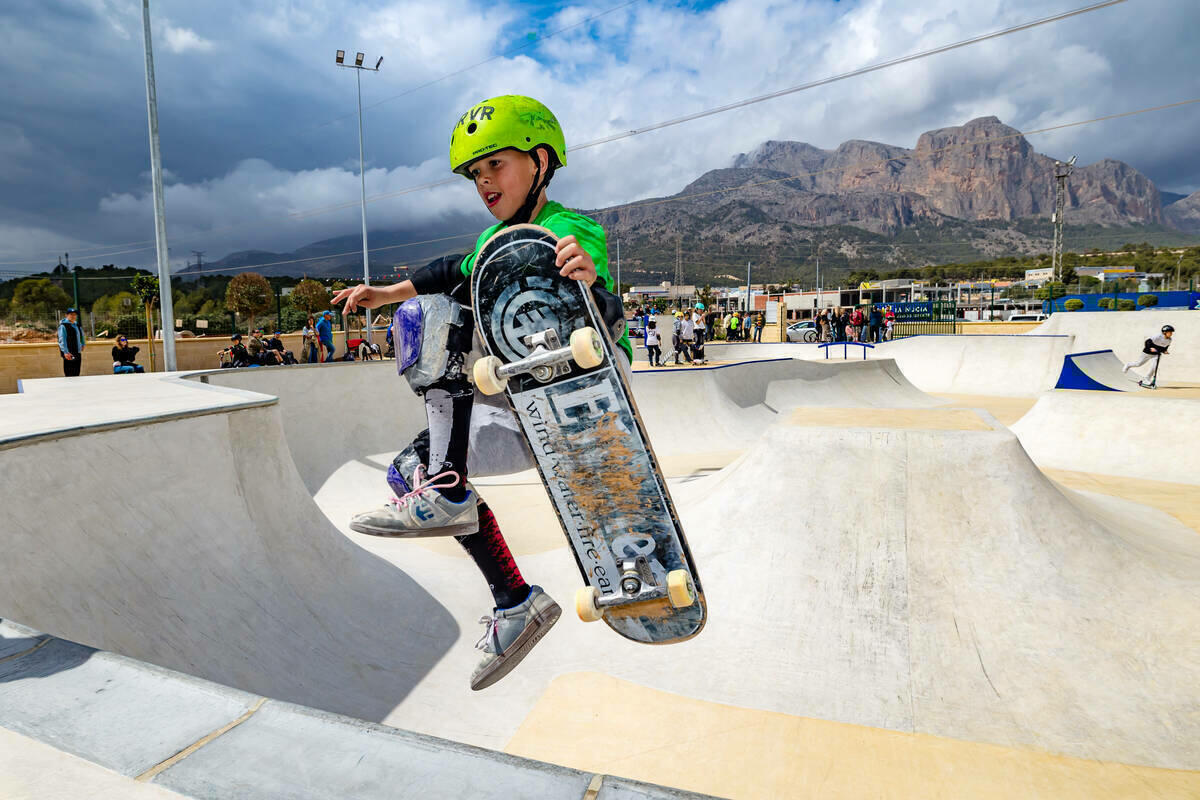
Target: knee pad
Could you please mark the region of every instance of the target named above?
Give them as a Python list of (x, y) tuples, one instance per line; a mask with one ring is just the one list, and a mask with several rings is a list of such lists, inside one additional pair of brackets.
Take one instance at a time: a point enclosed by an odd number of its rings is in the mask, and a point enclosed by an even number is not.
[(416, 440), (398, 454), (393, 460), (387, 472), (387, 481), (390, 487), (397, 497), (403, 496), (412, 490), (414, 475), (417, 467), (423, 463), (422, 453), (428, 454), (429, 440), (429, 434), (427, 430), (419, 435)]
[(396, 311), (393, 328), (398, 372), (407, 379), (412, 389), (418, 393), (447, 382), (466, 381), (464, 367), (467, 355), (471, 352), (474, 321), (469, 309), (443, 294), (420, 295), (405, 302)]

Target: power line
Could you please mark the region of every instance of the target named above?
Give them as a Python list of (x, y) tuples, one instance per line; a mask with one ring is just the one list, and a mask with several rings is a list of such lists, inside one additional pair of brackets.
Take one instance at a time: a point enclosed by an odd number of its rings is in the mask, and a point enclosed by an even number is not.
[[(1200, 103), (1200, 98), (1186, 100), (1123, 112), (1026, 131), (1020, 131), (1002, 136), (959, 143), (927, 151), (914, 152), (909, 155), (876, 161), (860, 162), (843, 166), (791, 175), (780, 178), (758, 181), (718, 190), (647, 201), (639, 201), (590, 212), (596, 215), (627, 209), (644, 207), (691, 199), (699, 197), (735, 192), (755, 187), (864, 167), (878, 166), (891, 160), (908, 160), (985, 143), (993, 143), (1004, 140), (1047, 133), (1059, 130)], [(465, 233), (460, 235), (396, 245), (381, 249), (390, 249), (446, 241), (478, 235), (474, 233)], [(348, 253), (310, 258), (273, 262), (272, 264), (285, 264), (339, 257)], [(41, 259), (33, 261), (0, 262), (0, 266), (42, 263)], [(141, 248), (133, 250), (120, 251), (88, 257), (104, 257), (142, 250), (150, 248)], [(893, 247), (893, 243), (878, 243), (864, 246)], [(254, 269), (253, 265), (241, 269)]]
[[(567, 148), (570, 153), (715, 115), (791, 94), (804, 91), (902, 64), (911, 62), (975, 44), (1009, 35), (1123, 3), (1128, 0), (1105, 0), (1105, 1), (938, 47), (888, 60), (847, 72), (750, 98), (597, 139)], [(451, 184), (462, 178), (453, 177), (369, 197), (368, 202), (389, 199), (415, 192)], [(352, 206), (354, 203), (333, 205), (292, 213), (293, 218), (302, 219)]]
[(854, 164), (795, 174), (783, 177), (747, 183), (732, 187), (645, 201), (637, 201), (593, 212), (600, 214), (635, 208), (640, 208), (727, 193), (804, 178), (845, 171), (853, 168), (882, 166), (892, 161), (906, 161), (967, 147), (1035, 135), (1125, 117), (1199, 103), (1200, 98), (1187, 100), (1131, 111), (1026, 131), (1019, 131), (1001, 136), (978, 139), (923, 151), (912, 151), (910, 155), (892, 157), (870, 162), (858, 162)]
[[(573, 152), (676, 125), (840, 81), (1012, 34), (1120, 4), (1127, 0), (1105, 0), (1105, 1), (938, 47), (888, 60), (854, 70), (774, 92), (754, 97), (587, 142), (568, 149)], [(374, 202), (451, 184), (460, 178), (454, 177), (368, 197), (366, 202)], [(300, 220), (353, 207), (360, 201), (353, 201), (294, 212), (288, 215), (291, 219)], [(150, 246), (128, 250), (89, 255), (89, 259), (149, 250)], [(589, 18), (584, 22), (631, 5), (639, 0), (632, 1)], [(9, 265), (39, 263), (40, 260), (1, 262)], [(263, 223), (259, 221), (224, 229), (233, 230)], [(494, 57), (451, 74), (457, 74), (498, 57)], [(584, 23), (578, 23), (553, 33), (557, 34)], [(634, 203), (610, 209), (637, 207)], [(216, 229), (208, 232), (207, 237), (223, 230)], [(651, 204), (655, 201), (649, 201), (641, 205)]]

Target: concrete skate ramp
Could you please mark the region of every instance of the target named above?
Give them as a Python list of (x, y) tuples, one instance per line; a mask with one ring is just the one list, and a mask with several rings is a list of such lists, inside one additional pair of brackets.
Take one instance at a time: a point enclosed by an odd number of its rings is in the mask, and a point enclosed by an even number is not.
[[(51, 633), (264, 694), (473, 744), (503, 748), (555, 679), (572, 673), (592, 687), (586, 725), (614, 746), (627, 740), (627, 719), (605, 716), (621, 700), (587, 677), (599, 672), (628, 683), (706, 702), (1097, 759), (1185, 769), (1200, 769), (1200, 660), (1190, 637), (1200, 592), (1200, 554), (1195, 533), (1160, 512), (1063, 493), (1034, 467), (1012, 434), (983, 414), (981, 431), (932, 422), (939, 408), (877, 409), (870, 424), (835, 420), (830, 406), (776, 415), (745, 455), (711, 478), (676, 485), (675, 494), (713, 613), (704, 634), (684, 644), (655, 648), (634, 645), (568, 615), (497, 691), (471, 693), (465, 681), (477, 659), (475, 621), (489, 600), (473, 567), (455, 549), (359, 537), (335, 529), (314, 503), (301, 473), (333, 490), (328, 463), (337, 439), (371, 444), (346, 460), (358, 468), (410, 419), (387, 431), (354, 433), (372, 418), (356, 405), (363, 382), (388, 380), (385, 399), (405, 395), (389, 364), (348, 366), (245, 370), (220, 378), (231, 383), (280, 375), (295, 383), (295, 411), (260, 394), (225, 389), (227, 408), (210, 400), (217, 387), (166, 381), (157, 376), (115, 386), (113, 405), (153, 395), (156, 384), (206, 398), (199, 411), (126, 427), (113, 423), (9, 442), (0, 452), (0, 475), (11, 514), (0, 614)], [(580, 581), (565, 546), (521, 558), (522, 572), (567, 604)], [(349, 507), (379, 502), (378, 469), (370, 468), (338, 499)], [(78, 523), (64, 524), (59, 496), (46, 490), (71, 472)], [(650, 398), (667, 404), (695, 387), (650, 374)], [(806, 384), (798, 371), (785, 381), (763, 381), (762, 396), (799, 394)], [(761, 366), (692, 381), (749, 381)], [(330, 382), (319, 397), (341, 398), (339, 410), (310, 404), (319, 381)], [(901, 395), (904, 385), (879, 372), (871, 379)], [(18, 412), (34, 398), (17, 396), (0, 410)], [(312, 454), (318, 464), (292, 466), (297, 453)], [(695, 426), (696, 416), (680, 413), (671, 424)], [(729, 414), (743, 407), (729, 388)], [(867, 362), (863, 376), (887, 362)]]
[(1112, 350), (1101, 350), (1088, 352), (1074, 353), (1065, 356), (1058, 380), (1054, 388), (1060, 389), (1100, 391), (1135, 391), (1139, 389), (1136, 376), (1132, 378), (1122, 371), (1123, 364), (1115, 355)]
[[(943, 403), (914, 388), (892, 362), (824, 363), (784, 359), (777, 361), (691, 368), (687, 371), (634, 372), (633, 391), (656, 451), (663, 456), (706, 450), (742, 449), (750, 444), (783, 410), (803, 405), (926, 407)], [(298, 470), (310, 492), (316, 493), (327, 478), (346, 462), (371, 454), (403, 448), (425, 425), (423, 403), (397, 375), (392, 362), (214, 371), (195, 377), (211, 384), (278, 396), (279, 411)], [(505, 456), (492, 455), (489, 470), (473, 470), (473, 475), (504, 474)], [(503, 397), (485, 401), (499, 406)]]
[(1197, 447), (1195, 432), (1200, 431), (1200, 403), (1195, 400), (1164, 398), (1148, 393), (1126, 394), (1067, 391), (1045, 393), (1012, 428), (1029, 454), (1039, 464), (1046, 467), (1177, 483), (1200, 483), (1200, 451)]
[[(76, 420), (91, 413), (93, 427), (79, 423), (66, 433), (0, 439), (0, 481), (4, 494), (5, 577), (0, 582), (0, 615), (66, 638), (268, 696), (377, 721), (383, 719), (438, 662), (459, 637), (458, 625), (445, 608), (402, 571), (350, 542), (324, 516), (297, 475), (276, 407), (269, 397), (219, 391), (149, 376), (117, 388), (126, 416), (135, 416), (157, 390), (173, 399), (191, 395), (196, 407), (122, 426), (105, 417), (117, 404), (104, 398), (105, 379), (93, 384), (88, 409), (85, 378), (63, 392), (76, 399)], [(4, 414), (11, 423), (33, 405), (43, 406), (52, 392), (5, 396)]]
[(1067, 336), (977, 335), (921, 335), (883, 343), (870, 352), (870, 358), (889, 358), (895, 361), (905, 376), (921, 391), (934, 393), (1015, 396), (1031, 396), (1054, 387), (1066, 354), (1072, 350), (1072, 339)]
[(1164, 324), (1172, 324), (1176, 329), (1169, 355), (1162, 359), (1158, 382), (1200, 383), (1200, 312), (1176, 310), (1145, 310), (1133, 312), (1058, 312), (1027, 335), (1068, 335), (1074, 338), (1073, 351), (1088, 351), (1112, 349), (1120, 361), (1127, 362), (1135, 360), (1141, 352), (1145, 339), (1157, 333)]
[[(1200, 542), (1192, 531), (1151, 513), (1136, 528), (1054, 485), (1034, 466), (1013, 435), (994, 422), (994, 432), (777, 426), (733, 465), (679, 498), (684, 521), (704, 576), (713, 620), (691, 657), (704, 664), (712, 689), (679, 680), (676, 688), (724, 697), (728, 702), (934, 735), (1028, 747), (1100, 759), (1192, 768), (1199, 766), (1200, 659), (1192, 626), (1200, 596)], [(823, 480), (804, 480), (815, 457), (822, 464)]]

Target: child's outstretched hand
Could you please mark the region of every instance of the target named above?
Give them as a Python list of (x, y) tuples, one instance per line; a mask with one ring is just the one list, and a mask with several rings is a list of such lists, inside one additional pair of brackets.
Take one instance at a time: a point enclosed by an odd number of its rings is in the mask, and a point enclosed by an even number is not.
[(384, 304), (384, 299), (379, 296), (378, 290), (374, 287), (362, 284), (340, 290), (331, 299), (332, 305), (345, 301), (345, 312), (354, 312), (359, 308), (372, 309)]
[(568, 235), (558, 240), (556, 247), (556, 265), (560, 267), (560, 275), (570, 279), (584, 281), (589, 287), (593, 284), (597, 277), (596, 267), (592, 258), (578, 243), (574, 235)]

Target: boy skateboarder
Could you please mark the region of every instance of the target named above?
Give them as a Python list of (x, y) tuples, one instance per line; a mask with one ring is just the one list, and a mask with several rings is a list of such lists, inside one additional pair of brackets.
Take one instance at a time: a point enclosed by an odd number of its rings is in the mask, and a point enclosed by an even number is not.
[(473, 182), (480, 199), (499, 222), (479, 235), (475, 250), (461, 258), (443, 258), (416, 272), (410, 281), (383, 287), (361, 285), (340, 291), (332, 302), (345, 302), (347, 311), (404, 302), (396, 316), (397, 361), (413, 389), (424, 396), (429, 428), (394, 459), (387, 480), (396, 496), (381, 508), (355, 515), (349, 527), (362, 533), (395, 537), (454, 536), (469, 554), (491, 588), (495, 608), (480, 620), (487, 626), (477, 646), (486, 654), (470, 679), (472, 690), (485, 689), (509, 673), (557, 621), (561, 607), (539, 587), (527, 585), (490, 510), (467, 481), (468, 450), (473, 430), (516, 428), (512, 415), (472, 413), (475, 396), (464, 366), (473, 341), (473, 321), (469, 304), (469, 280), (478, 248), (502, 227), (526, 223), (541, 225), (557, 235), (556, 262), (563, 277), (588, 283), (606, 324), (615, 328), (613, 336), (631, 364), (633, 351), (625, 331), (623, 310), (608, 271), (605, 233), (600, 224), (547, 199), (546, 188), (557, 168), (566, 166), (566, 144), (557, 120), (547, 107), (530, 97), (510, 95), (485, 100), (464, 113), (451, 132), (450, 169)]

